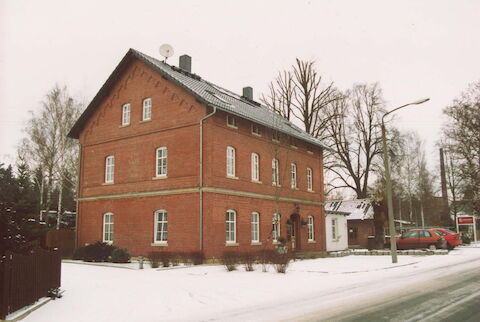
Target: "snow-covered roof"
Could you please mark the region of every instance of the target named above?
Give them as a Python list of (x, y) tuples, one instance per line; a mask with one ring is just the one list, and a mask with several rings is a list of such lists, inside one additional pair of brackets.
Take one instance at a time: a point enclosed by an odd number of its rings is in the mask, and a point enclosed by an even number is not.
[(327, 201), (325, 204), (325, 210), (327, 213), (338, 212), (349, 213), (346, 220), (358, 220), (373, 219), (374, 215), (373, 208), (369, 199), (356, 199), (352, 200), (341, 200)]

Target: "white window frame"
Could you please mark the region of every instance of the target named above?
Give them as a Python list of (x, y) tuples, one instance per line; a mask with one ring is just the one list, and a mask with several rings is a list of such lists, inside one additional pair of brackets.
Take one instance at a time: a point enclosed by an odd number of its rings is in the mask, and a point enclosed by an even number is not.
[(168, 151), (167, 147), (160, 147), (156, 149), (156, 156), (155, 171), (156, 177), (166, 177), (168, 173)]
[(236, 243), (236, 211), (231, 209), (226, 211), (226, 220), (225, 218), (226, 226), (226, 243), (231, 244)]
[(227, 146), (226, 153), (226, 173), (227, 177), (230, 177), (235, 178), (235, 148), (231, 146)]
[(105, 178), (104, 182), (107, 183), (113, 183), (114, 181), (115, 160), (115, 159), (114, 155), (110, 155), (105, 158)]
[(151, 120), (152, 112), (152, 99), (150, 98), (145, 98), (143, 101), (142, 120), (142, 121), (146, 121)]
[(312, 216), (308, 216), (307, 218), (308, 236), (308, 241), (313, 241), (315, 240), (314, 231), (314, 217)]
[(291, 188), (293, 189), (297, 189), (297, 165), (295, 163), (291, 163)]
[(333, 240), (337, 240), (338, 238), (338, 219), (336, 218), (332, 218), (331, 221), (332, 234), (332, 238)]
[(280, 185), (279, 180), (279, 163), (278, 159), (274, 158), (273, 160), (272, 158), (272, 185), (278, 186)]
[(233, 116), (229, 115), (228, 114), (226, 118), (227, 124), (227, 126), (234, 128), (238, 128), (236, 118)]
[(260, 218), (260, 214), (257, 212), (252, 212), (251, 215), (251, 242), (254, 243), (259, 243), (260, 241), (260, 224), (259, 226)]
[(168, 242), (168, 213), (166, 210), (162, 209), (160, 210), (155, 211), (154, 216), (154, 243), (157, 244), (167, 244)]
[(251, 156), (251, 180), (256, 182), (260, 181), (260, 176), (259, 169), (260, 171), (259, 164), (259, 154), (255, 153), (252, 153)]
[(311, 168), (307, 168), (306, 170), (307, 174), (307, 190), (309, 191), (313, 191), (313, 170)]
[(108, 212), (103, 215), (103, 222), (102, 241), (105, 243), (112, 244), (113, 242), (114, 217), (114, 213)]
[(277, 213), (274, 213), (272, 217), (272, 238), (273, 242), (277, 242), (279, 237), (281, 236), (281, 215)]
[(251, 124), (251, 132), (252, 134), (257, 136), (261, 136), (261, 129), (259, 125), (257, 124)]
[(131, 107), (130, 103), (127, 103), (122, 106), (122, 126), (126, 126), (130, 124), (131, 108)]

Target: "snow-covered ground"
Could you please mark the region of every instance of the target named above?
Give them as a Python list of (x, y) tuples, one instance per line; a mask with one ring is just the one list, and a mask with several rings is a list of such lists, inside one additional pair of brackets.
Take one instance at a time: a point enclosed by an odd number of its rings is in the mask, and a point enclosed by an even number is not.
[(48, 303), (26, 317), (25, 321), (203, 321), (209, 320), (230, 321), (273, 321), (295, 319), (311, 312), (327, 307), (347, 305), (358, 298), (358, 293), (366, 297), (372, 293), (383, 291), (387, 288), (393, 291), (447, 270), (451, 272), (469, 266), (478, 268), (480, 261), (480, 244), (456, 249), (447, 255), (427, 256), (399, 256), (398, 264), (392, 264), (390, 256), (354, 256), (297, 261), (292, 263), (285, 274), (277, 274), (271, 266), (265, 274), (259, 264), (253, 272), (247, 272), (240, 266), (237, 271), (228, 272), (221, 265), (206, 265), (169, 269), (151, 269), (147, 263), (145, 270), (137, 270), (138, 264), (124, 265), (130, 269), (68, 263), (62, 263), (62, 285), (61, 289), (65, 291), (62, 298)]

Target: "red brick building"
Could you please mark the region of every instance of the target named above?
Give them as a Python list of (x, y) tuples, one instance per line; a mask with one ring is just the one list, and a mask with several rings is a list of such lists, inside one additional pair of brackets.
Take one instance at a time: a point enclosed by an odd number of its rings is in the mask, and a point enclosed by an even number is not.
[(134, 50), (130, 49), (68, 134), (79, 140), (81, 147), (79, 202), (77, 224), (77, 246), (102, 240), (127, 249), (134, 255), (145, 255), (152, 250), (189, 251), (202, 250), (208, 258), (216, 258), (225, 250), (251, 251), (274, 247), (278, 235), (288, 238), (288, 247), (303, 251), (325, 251), (325, 230), (323, 206), (323, 145), (294, 125), (252, 100), (252, 89), (247, 87), (241, 96), (206, 81), (190, 71), (191, 61), (189, 56), (180, 57), (180, 68), (172, 66)]

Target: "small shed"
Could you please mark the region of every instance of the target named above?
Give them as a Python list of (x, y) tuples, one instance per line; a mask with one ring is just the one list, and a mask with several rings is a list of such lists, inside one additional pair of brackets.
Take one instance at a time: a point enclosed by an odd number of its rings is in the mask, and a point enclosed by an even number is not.
[(325, 209), (325, 214), (326, 218), (325, 222), (326, 228), (326, 248), (327, 252), (344, 250), (348, 249), (348, 234), (347, 219), (346, 219), (349, 214), (348, 212), (329, 210)]

